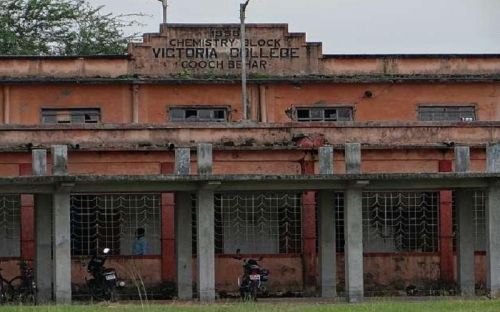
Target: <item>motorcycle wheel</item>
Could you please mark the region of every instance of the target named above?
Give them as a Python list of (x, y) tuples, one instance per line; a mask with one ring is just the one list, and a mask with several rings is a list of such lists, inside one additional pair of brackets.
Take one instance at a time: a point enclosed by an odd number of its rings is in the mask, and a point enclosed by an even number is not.
[(248, 290), (244, 290), (246, 291), (243, 291), (242, 295), (242, 299), (244, 302), (252, 300), (251, 299), (251, 292)]
[(88, 286), (89, 290), (90, 298), (93, 303), (94, 299), (95, 301), (99, 301), (103, 300), (102, 295), (104, 290), (100, 287), (95, 279), (92, 279), (88, 281)]
[(17, 301), (16, 291), (13, 286), (10, 283), (6, 283), (8, 284), (3, 286), (5, 286), (4, 291), (4, 302), (13, 302)]
[(108, 292), (107, 297), (108, 297), (107, 299), (111, 302), (116, 302), (118, 298), (117, 297), (117, 291), (116, 286), (108, 286), (107, 291)]
[(254, 281), (253, 280), (250, 286), (250, 299), (254, 301), (257, 301), (258, 287), (258, 283)]

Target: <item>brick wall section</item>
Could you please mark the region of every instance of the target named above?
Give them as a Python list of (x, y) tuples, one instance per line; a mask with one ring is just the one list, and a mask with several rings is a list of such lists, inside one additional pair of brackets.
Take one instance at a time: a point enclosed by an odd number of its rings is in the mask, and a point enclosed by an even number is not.
[[(440, 278), (443, 282), (450, 283), (454, 283), (454, 264), (453, 243), (452, 200), (452, 190), (440, 190), (439, 217), (439, 243), (440, 265)], [(439, 162), (439, 172), (452, 172), (452, 160), (443, 160)]]
[[(21, 259), (26, 260), (34, 260), (34, 198), (33, 194), (21, 194), (21, 213), (20, 211), (21, 218)], [(20, 163), (19, 166), (19, 175), (24, 176), (31, 175), (32, 171), (31, 164), (25, 163)]]
[[(174, 220), (175, 212), (175, 208), (174, 193), (163, 193), (161, 197), (161, 251), (161, 273), (162, 281), (167, 282), (171, 282), (175, 281), (176, 271), (175, 244), (175, 224)], [(171, 174), (173, 171), (173, 165), (170, 163), (161, 163), (161, 174)]]

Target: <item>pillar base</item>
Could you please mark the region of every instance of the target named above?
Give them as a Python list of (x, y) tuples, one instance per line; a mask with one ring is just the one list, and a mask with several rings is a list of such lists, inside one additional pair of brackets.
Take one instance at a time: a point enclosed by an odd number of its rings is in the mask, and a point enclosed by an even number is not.
[(362, 291), (361, 293), (351, 294), (347, 296), (347, 299), (348, 303), (360, 303), (364, 301), (364, 295)]

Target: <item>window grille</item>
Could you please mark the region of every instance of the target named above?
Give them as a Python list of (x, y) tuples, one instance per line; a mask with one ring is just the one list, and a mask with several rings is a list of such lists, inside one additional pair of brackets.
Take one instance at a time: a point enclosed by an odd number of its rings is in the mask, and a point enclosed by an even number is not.
[(344, 192), (334, 192), (335, 208), (335, 223), (336, 231), (335, 235), (336, 241), (336, 248), (337, 252), (344, 252), (345, 244), (344, 211)]
[[(233, 254), (238, 248), (243, 253), (262, 253), (266, 254), (293, 253), (302, 253), (302, 218), (301, 193), (222, 193), (215, 195), (214, 201), (215, 215), (215, 253), (220, 254)], [(193, 196), (193, 253), (196, 253), (196, 200)]]
[(224, 122), (228, 121), (228, 107), (174, 107), (169, 109), (170, 121), (175, 122)]
[(363, 223), (364, 251), (369, 252), (390, 252), (407, 251), (434, 252), (438, 250), (438, 240), (439, 192), (380, 192), (376, 193), (368, 192), (363, 194)]
[[(485, 214), (486, 210), (486, 204), (487, 194), (483, 191), (478, 190), (474, 192), (474, 205), (473, 209), (474, 217), (474, 223), (475, 251), (486, 251), (486, 218)], [(456, 204), (456, 199), (455, 192), (453, 192), (452, 201), (452, 215), (453, 229), (454, 233), (458, 233), (458, 224)], [(457, 235), (454, 235), (453, 243), (455, 251), (457, 244)]]
[(235, 193), (231, 194), (225, 193), (215, 195), (215, 216), (217, 248), (216, 253), (233, 253), (239, 248), (242, 253), (298, 253), (302, 252), (301, 203), (301, 195), (293, 193), (261, 193), (255, 194)]
[(475, 250), (482, 251), (486, 250), (486, 204), (487, 196), (485, 192), (481, 191), (475, 191), (474, 196), (474, 224), (475, 246)]
[(353, 121), (353, 107), (299, 107), (294, 109), (294, 119), (301, 122), (322, 121)]
[[(345, 239), (344, 228), (344, 192), (333, 192), (335, 207), (334, 206), (335, 211), (335, 230), (336, 248), (336, 252), (344, 252)], [(317, 232), (316, 247), (316, 251), (319, 252), (319, 229), (320, 229), (319, 225), (318, 210), (320, 208), (316, 204), (315, 216), (316, 214), (316, 226)], [(316, 191), (315, 202), (318, 203), (318, 194)]]
[(418, 115), (419, 120), (424, 121), (472, 121), (476, 120), (475, 106), (419, 106), (418, 111)]
[(20, 257), (20, 205), (20, 195), (0, 195), (0, 257)]
[(72, 124), (95, 123), (99, 123), (101, 118), (101, 113), (99, 108), (92, 108), (88, 109), (42, 109), (42, 123), (47, 124)]
[(132, 249), (137, 228), (144, 228), (148, 248), (147, 253), (151, 255), (160, 255), (161, 225), (161, 196), (157, 194), (80, 194), (71, 196), (71, 231), (72, 251), (73, 255), (92, 255), (106, 247), (111, 249), (112, 254), (119, 255), (132, 255)]

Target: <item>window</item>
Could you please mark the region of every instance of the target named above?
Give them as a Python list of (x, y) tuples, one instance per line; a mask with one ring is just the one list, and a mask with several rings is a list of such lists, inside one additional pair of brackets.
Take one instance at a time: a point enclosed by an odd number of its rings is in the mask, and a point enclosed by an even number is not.
[(472, 121), (476, 120), (475, 106), (418, 106), (418, 116), (419, 120), (424, 121)]
[[(238, 248), (244, 253), (280, 254), (289, 253), (302, 253), (302, 224), (301, 193), (221, 193), (215, 195), (215, 254), (234, 254)], [(196, 200), (193, 196), (193, 252), (196, 252)]]
[(315, 121), (353, 121), (353, 107), (300, 107), (295, 109), (293, 118), (298, 121), (304, 122)]
[(228, 108), (222, 107), (176, 107), (174, 108), (170, 108), (169, 111), (170, 121), (177, 122), (224, 122), (228, 121)]
[[(474, 233), (473, 233), (475, 240), (475, 251), (486, 251), (486, 209), (487, 193), (483, 191), (476, 190), (473, 195), (474, 203), (473, 209), (474, 217)], [(452, 201), (452, 208), (453, 230), (454, 233), (458, 233), (458, 226), (456, 202), (456, 192), (453, 192)], [(457, 235), (454, 235), (454, 246), (456, 249), (457, 239)]]
[(112, 254), (119, 255), (132, 255), (137, 228), (145, 228), (145, 238), (147, 242), (147, 255), (159, 255), (161, 250), (160, 241), (161, 237), (160, 194), (93, 194), (95, 195), (71, 195), (71, 239), (73, 255), (92, 255), (106, 247), (111, 249)]
[(380, 192), (374, 193), (370, 192), (368, 193), (363, 193), (363, 239), (364, 251), (369, 252), (399, 252), (403, 251), (412, 252), (436, 252), (438, 248), (439, 192)]
[(215, 207), (216, 253), (233, 253), (239, 248), (242, 253), (262, 253), (267, 254), (290, 253), (302, 253), (301, 198), (301, 193), (227, 193), (215, 195)]
[(47, 124), (72, 124), (95, 123), (100, 123), (101, 113), (99, 108), (94, 108), (92, 109), (42, 109), (42, 123)]
[[(335, 228), (336, 250), (338, 252), (344, 252), (345, 247), (344, 226), (344, 192), (334, 192), (333, 195), (334, 199), (335, 219)], [(319, 217), (318, 211), (319, 207), (316, 204), (315, 215), (317, 233), (319, 233)], [(318, 235), (316, 241), (316, 251), (319, 252), (319, 234)], [(318, 203), (318, 192), (316, 192), (315, 196), (315, 202)]]
[(0, 257), (16, 257), (20, 256), (20, 205), (20, 195), (0, 195)]

